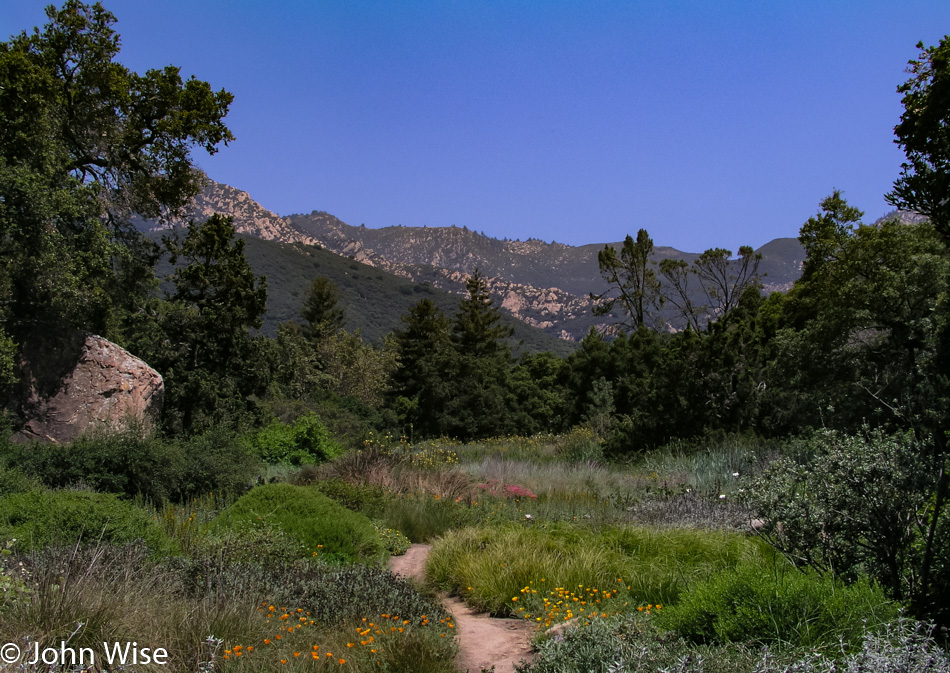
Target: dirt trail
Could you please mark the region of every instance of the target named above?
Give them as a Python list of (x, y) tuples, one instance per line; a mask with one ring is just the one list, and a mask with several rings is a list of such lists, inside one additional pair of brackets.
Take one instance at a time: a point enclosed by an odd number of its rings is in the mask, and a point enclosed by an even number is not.
[[(518, 619), (491, 618), (488, 614), (475, 612), (463, 602), (455, 598), (443, 595), (442, 600), (445, 607), (455, 618), (459, 651), (455, 666), (460, 672), (479, 673), (483, 669), (491, 669), (494, 665), (496, 673), (514, 673), (514, 665), (523, 660), (530, 660), (530, 642), (533, 630), (530, 624)], [(391, 557), (389, 567), (394, 574), (422, 581), (424, 574), (424, 568), (431, 546), (422, 544), (413, 544), (405, 555)]]

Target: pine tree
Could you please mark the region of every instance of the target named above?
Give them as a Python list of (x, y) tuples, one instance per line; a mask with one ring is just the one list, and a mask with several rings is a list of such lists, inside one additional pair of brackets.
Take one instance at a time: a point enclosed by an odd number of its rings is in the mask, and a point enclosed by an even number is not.
[(192, 223), (184, 240), (166, 240), (174, 264), (183, 261), (168, 278), (175, 288), (160, 305), (153, 329), (144, 331), (136, 349), (165, 377), (166, 395), (163, 413), (172, 429), (189, 430), (213, 424), (238, 422), (250, 411), (249, 398), (263, 389), (270, 374), (261, 340), (252, 338), (248, 330), (260, 328), (266, 305), (267, 287), (265, 278), (255, 276), (245, 258), (243, 241), (235, 239), (232, 218), (215, 214), (204, 223)]
[(513, 335), (513, 329), (500, 324), (501, 317), (499, 308), (495, 306), (489, 293), (487, 283), (477, 268), (466, 283), (468, 296), (462, 300), (453, 330), (453, 341), (457, 350), (461, 354), (477, 358), (498, 357), (506, 360), (510, 358), (510, 349), (505, 340)]
[(429, 299), (423, 299), (401, 318), (406, 327), (393, 333), (399, 365), (390, 377), (390, 399), (401, 421), (412, 435), (440, 435), (444, 429), (442, 409), (448, 394), (449, 373), (454, 369), (455, 352), (452, 348), (450, 322), (441, 310)]
[(344, 325), (344, 310), (339, 304), (339, 291), (337, 285), (329, 278), (321, 276), (316, 278), (312, 283), (307, 298), (301, 311), (301, 316), (306, 322), (304, 333), (308, 338), (314, 341), (319, 341), (342, 329)]
[(453, 344), (457, 355), (454, 370), (449, 373), (450, 395), (445, 405), (446, 423), (450, 432), (464, 439), (502, 434), (511, 430), (513, 402), (509, 398), (509, 375), (511, 367), (511, 351), (506, 341), (513, 333), (512, 329), (500, 324), (501, 317), (499, 308), (493, 304), (486, 281), (476, 269), (466, 284), (468, 295), (461, 302), (453, 329)]

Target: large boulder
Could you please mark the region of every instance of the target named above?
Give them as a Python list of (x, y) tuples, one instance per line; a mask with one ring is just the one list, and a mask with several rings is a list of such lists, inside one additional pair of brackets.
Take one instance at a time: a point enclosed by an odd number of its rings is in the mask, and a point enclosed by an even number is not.
[(22, 409), (23, 423), (15, 438), (21, 441), (36, 440), (58, 443), (68, 442), (87, 431), (97, 429), (121, 430), (136, 422), (151, 426), (158, 422), (164, 393), (163, 379), (159, 373), (121, 347), (101, 337), (90, 334), (74, 334), (46, 342), (44, 348), (27, 355), (22, 365), (24, 389)]

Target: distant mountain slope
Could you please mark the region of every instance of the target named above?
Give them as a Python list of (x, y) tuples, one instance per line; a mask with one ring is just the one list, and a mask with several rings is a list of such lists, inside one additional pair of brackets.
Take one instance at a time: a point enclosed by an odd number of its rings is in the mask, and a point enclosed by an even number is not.
[[(599, 271), (597, 256), (605, 244), (592, 244), (578, 247), (532, 239), (527, 241), (498, 240), (464, 228), (452, 227), (389, 227), (378, 229), (349, 226), (330, 214), (316, 211), (308, 215), (291, 215), (286, 218), (289, 224), (306, 236), (319, 241), (329, 249), (415, 280), (425, 280), (440, 288), (458, 292), (466, 275), (476, 268), (488, 277), (492, 294), (517, 318), (563, 338), (580, 339), (593, 324), (604, 325), (592, 315), (589, 294), (603, 292), (605, 285)], [(761, 270), (765, 291), (786, 291), (799, 276), (804, 253), (797, 239), (785, 238), (771, 241), (756, 252), (762, 253)], [(699, 253), (685, 253), (670, 247), (656, 246), (654, 259), (679, 258), (690, 262), (699, 257)]]
[[(334, 253), (418, 283), (457, 294), (464, 292), (465, 278), (477, 267), (487, 279), (493, 296), (514, 318), (564, 340), (580, 340), (591, 326), (605, 324), (592, 315), (589, 295), (607, 289), (598, 269), (597, 254), (605, 244), (571, 246), (532, 239), (527, 241), (494, 239), (462, 227), (388, 227), (377, 229), (352, 226), (323, 211), (280, 217), (256, 203), (247, 193), (213, 181), (203, 190), (183, 219), (204, 219), (215, 211), (233, 216), (238, 233), (285, 244), (319, 245)], [(776, 239), (761, 247), (763, 281), (766, 291), (787, 290), (799, 275), (804, 254), (796, 238)], [(691, 263), (699, 253), (685, 253), (669, 247), (657, 246), (654, 255), (657, 260), (668, 257), (682, 258)], [(144, 230), (159, 228), (155, 222), (141, 223)], [(273, 302), (284, 302), (272, 287)]]
[(170, 223), (164, 224), (151, 220), (137, 222), (138, 229), (144, 232), (166, 230), (192, 220), (204, 221), (216, 212), (232, 216), (238, 234), (246, 234), (261, 239), (292, 243), (313, 244), (317, 243), (289, 225), (286, 219), (268, 210), (252, 199), (248, 193), (220, 183), (210, 181), (185, 210), (182, 216)]
[[(455, 313), (461, 297), (422, 283), (415, 283), (378, 268), (374, 268), (312, 245), (268, 240), (245, 234), (239, 234), (245, 243), (245, 255), (254, 273), (267, 276), (268, 292), (267, 310), (262, 331), (273, 337), (279, 324), (288, 320), (301, 321), (299, 313), (313, 279), (323, 275), (334, 281), (340, 290), (340, 302), (345, 308), (346, 329), (359, 329), (365, 339), (379, 344), (387, 333), (402, 327), (401, 316), (422, 299), (430, 299), (450, 317)], [(565, 357), (577, 346), (526, 324), (508, 315), (503, 315), (504, 322), (516, 330), (511, 342), (515, 354), (548, 351)], [(158, 270), (163, 275), (170, 271), (170, 265), (165, 261)], [(165, 230), (150, 233), (154, 237), (169, 232)]]

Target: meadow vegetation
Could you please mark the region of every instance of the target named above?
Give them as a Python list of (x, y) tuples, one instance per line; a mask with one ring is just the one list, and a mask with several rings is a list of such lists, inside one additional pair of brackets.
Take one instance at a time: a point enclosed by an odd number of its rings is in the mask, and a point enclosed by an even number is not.
[[(81, 489), (42, 485), (44, 471), (5, 470), (5, 482), (17, 485), (0, 498), (0, 530), (9, 542), (1, 558), (0, 633), (21, 644), (67, 642), (92, 647), (123, 638), (174, 650), (176, 670), (333, 670), (452, 671), (455, 625), (434, 592), (454, 593), (477, 609), (525, 620), (536, 626), (538, 657), (523, 670), (660, 670), (649, 666), (704, 665), (703, 670), (750, 671), (762, 663), (762, 645), (776, 671), (799, 660), (845, 661), (900, 626), (902, 609), (863, 573), (849, 584), (827, 573), (799, 570), (748, 526), (754, 513), (742, 496), (742, 484), (760, 479), (777, 462), (802, 453), (799, 445), (759, 447), (736, 439), (693, 449), (680, 445), (626, 464), (578, 460), (563, 448), (577, 436), (504, 437), (481, 442), (427, 441), (416, 444), (379, 435), (328, 463), (299, 467), (285, 479), (171, 503)], [(434, 542), (423, 585), (415, 586), (380, 567), (391, 553), (404, 553), (410, 540)], [(913, 636), (935, 657), (944, 656), (923, 636)], [(122, 435), (98, 439), (109, 451)], [(84, 517), (74, 517), (76, 503), (84, 503)]]

